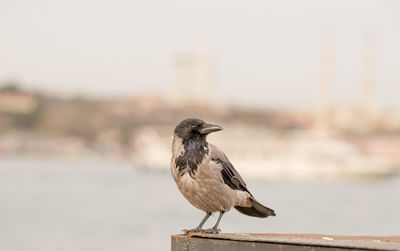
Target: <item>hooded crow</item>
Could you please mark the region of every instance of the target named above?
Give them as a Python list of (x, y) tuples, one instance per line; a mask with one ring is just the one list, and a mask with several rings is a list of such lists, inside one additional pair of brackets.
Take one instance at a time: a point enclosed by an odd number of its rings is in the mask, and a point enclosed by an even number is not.
[[(206, 123), (202, 120), (193, 118), (189, 118), (180, 122), (175, 128), (172, 146), (172, 155), (170, 168), (173, 177), (179, 189), (186, 199), (193, 205), (207, 214), (196, 228), (188, 230), (182, 230), (186, 233), (191, 232), (216, 233), (220, 233), (218, 226), (223, 214), (228, 211), (233, 207), (242, 213), (251, 216), (263, 218), (276, 215), (273, 210), (264, 206), (258, 202), (248, 190), (245, 182), (222, 151), (215, 146), (206, 142), (206, 137), (210, 133), (222, 130), (220, 126)], [(220, 212), (218, 219), (214, 227), (210, 229), (202, 229), (203, 225), (212, 213), (218, 211)]]

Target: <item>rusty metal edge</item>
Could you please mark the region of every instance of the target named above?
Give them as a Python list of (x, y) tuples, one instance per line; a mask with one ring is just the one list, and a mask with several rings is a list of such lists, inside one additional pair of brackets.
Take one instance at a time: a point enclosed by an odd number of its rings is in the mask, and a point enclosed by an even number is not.
[[(379, 242), (360, 240), (339, 240), (331, 239), (299, 238), (291, 238), (279, 237), (264, 236), (261, 238), (251, 234), (213, 234), (193, 233), (188, 234), (174, 235), (170, 236), (175, 239), (182, 238), (192, 238), (215, 239), (237, 241), (255, 242), (259, 242), (275, 244), (283, 244), (294, 245), (322, 247), (332, 247), (352, 249), (378, 250), (395, 251), (400, 251), (400, 243), (388, 242)], [(325, 236), (336, 237), (331, 235), (327, 235)]]

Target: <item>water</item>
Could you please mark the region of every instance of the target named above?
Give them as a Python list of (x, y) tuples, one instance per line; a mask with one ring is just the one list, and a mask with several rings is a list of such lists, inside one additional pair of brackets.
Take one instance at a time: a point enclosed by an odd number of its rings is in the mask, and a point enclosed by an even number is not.
[[(170, 250), (170, 234), (179, 233), (181, 229), (194, 227), (202, 220), (203, 213), (189, 204), (179, 192), (168, 171), (152, 171), (133, 168), (129, 163), (94, 160), (59, 160), (0, 158), (0, 251), (15, 251), (94, 250), (98, 251), (119, 250)], [(224, 232), (304, 233), (338, 234), (343, 235), (400, 235), (400, 176), (383, 180), (324, 183), (319, 182), (307, 183), (302, 182), (247, 180), (248, 186), (257, 199), (275, 210), (278, 216), (265, 219), (252, 218), (241, 214), (233, 210), (223, 217), (220, 226)], [(211, 227), (216, 220), (216, 216), (210, 218), (206, 227)]]

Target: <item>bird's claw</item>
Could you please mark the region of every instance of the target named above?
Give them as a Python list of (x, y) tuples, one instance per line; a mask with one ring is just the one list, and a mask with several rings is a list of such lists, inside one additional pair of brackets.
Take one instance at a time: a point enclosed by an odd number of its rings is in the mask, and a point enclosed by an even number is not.
[(213, 234), (217, 234), (221, 233), (221, 230), (219, 229), (213, 228), (207, 229), (196, 228), (192, 229), (184, 229), (181, 231), (185, 233), (183, 234), (196, 233), (200, 233)]
[(193, 229), (184, 229), (181, 231), (185, 234), (192, 233), (200, 233), (204, 232), (204, 230), (200, 228), (195, 228)]
[(211, 228), (209, 229), (204, 229), (203, 231), (204, 233), (213, 234), (217, 234), (221, 233), (221, 230), (216, 228)]

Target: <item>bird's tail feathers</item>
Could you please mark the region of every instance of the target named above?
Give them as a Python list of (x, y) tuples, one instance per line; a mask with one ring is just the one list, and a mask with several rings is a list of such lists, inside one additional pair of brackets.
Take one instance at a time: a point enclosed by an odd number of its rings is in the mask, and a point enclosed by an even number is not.
[(265, 218), (269, 216), (275, 216), (274, 210), (264, 206), (252, 197), (250, 197), (251, 203), (252, 201), (252, 206), (250, 207), (235, 206), (235, 210), (236, 209), (240, 212), (247, 215), (256, 217)]

